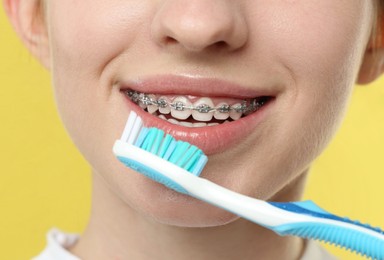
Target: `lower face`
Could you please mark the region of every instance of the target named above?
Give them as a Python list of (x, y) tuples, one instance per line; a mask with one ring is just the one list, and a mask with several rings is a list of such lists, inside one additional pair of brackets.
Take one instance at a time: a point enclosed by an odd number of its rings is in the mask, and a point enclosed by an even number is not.
[[(209, 156), (209, 161), (201, 176), (237, 192), (265, 200), (271, 199), (286, 186), (301, 176), (328, 143), (339, 125), (349, 99), (369, 35), (373, 13), (372, 2), (356, 0), (342, 1), (327, 0), (293, 1), (280, 0), (268, 1), (241, 1), (234, 3), (220, 2), (220, 10), (230, 10), (234, 17), (241, 17), (246, 30), (246, 42), (234, 51), (217, 48), (207, 48), (199, 51), (187, 49), (181, 42), (161, 43), (154, 36), (165, 11), (182, 21), (191, 14), (187, 10), (203, 10), (207, 16), (219, 1), (179, 1), (117, 0), (107, 1), (97, 0), (69, 1), (65, 0), (47, 2), (47, 18), (51, 46), (53, 78), (57, 103), (63, 121), (74, 142), (92, 166), (96, 174), (100, 175), (115, 194), (131, 208), (162, 223), (184, 226), (214, 226), (234, 221), (236, 217), (223, 211), (172, 191), (124, 167), (112, 154), (112, 145), (120, 136), (130, 111), (135, 110), (142, 115), (146, 124), (155, 125), (202, 148)], [(157, 102), (155, 106), (145, 108), (141, 103), (132, 101), (132, 93), (145, 94)], [(239, 114), (235, 108), (244, 102), (248, 108), (253, 103), (258, 107)], [(178, 100), (192, 108), (178, 113), (175, 108)], [(217, 112), (204, 113), (196, 107), (207, 104)], [(169, 111), (159, 105), (163, 99), (167, 101)], [(191, 21), (198, 23), (204, 16), (195, 15)], [(227, 105), (231, 108), (225, 112), (223, 105)]]

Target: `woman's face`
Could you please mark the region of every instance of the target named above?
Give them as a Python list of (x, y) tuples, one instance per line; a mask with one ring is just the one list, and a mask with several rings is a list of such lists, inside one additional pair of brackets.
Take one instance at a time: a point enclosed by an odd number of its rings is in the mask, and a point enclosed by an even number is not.
[[(112, 154), (113, 142), (119, 138), (130, 111), (144, 111), (126, 96), (127, 89), (154, 95), (157, 100), (164, 95), (170, 103), (180, 100), (187, 103), (202, 102), (218, 108), (224, 103), (234, 107), (246, 99), (248, 107), (254, 98), (260, 104), (265, 100), (265, 104), (255, 112), (229, 123), (221, 119), (207, 122), (220, 122), (215, 127), (202, 124), (197, 128), (173, 124), (147, 112), (140, 112), (146, 124), (159, 126), (180, 138), (196, 144), (209, 154), (209, 162), (202, 174), (206, 178), (238, 192), (263, 199), (270, 199), (290, 183), (302, 175), (327, 144), (339, 125), (352, 90), (370, 34), (374, 12), (372, 1), (350, 0), (309, 0), (305, 1), (291, 0), (260, 1), (256, 0), (227, 1), (219, 0), (167, 0), (161, 1), (139, 0), (88, 0), (78, 1), (59, 0), (47, 2), (46, 15), (51, 54), (51, 67), (57, 102), (61, 116), (72, 138), (98, 175), (102, 177), (117, 196), (135, 210), (164, 223), (187, 226), (207, 226), (224, 224), (235, 219), (232, 215), (176, 193), (124, 167)], [(197, 124), (210, 119), (210, 114), (196, 112), (191, 121)], [(179, 121), (191, 112), (173, 113), (165, 118), (175, 117)], [(241, 115), (232, 112), (232, 117), (236, 119)], [(222, 118), (229, 116), (223, 113)]]

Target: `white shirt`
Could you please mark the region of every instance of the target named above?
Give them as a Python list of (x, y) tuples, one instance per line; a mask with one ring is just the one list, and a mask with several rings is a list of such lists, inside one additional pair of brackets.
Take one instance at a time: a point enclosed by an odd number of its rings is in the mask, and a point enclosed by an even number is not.
[[(65, 233), (57, 229), (51, 229), (47, 234), (47, 245), (43, 252), (31, 260), (81, 260), (81, 259), (69, 253), (67, 250), (69, 248), (75, 244), (79, 238), (79, 235), (75, 234), (71, 234)], [(338, 259), (331, 255), (314, 241), (308, 241), (304, 254), (300, 260), (335, 260)]]

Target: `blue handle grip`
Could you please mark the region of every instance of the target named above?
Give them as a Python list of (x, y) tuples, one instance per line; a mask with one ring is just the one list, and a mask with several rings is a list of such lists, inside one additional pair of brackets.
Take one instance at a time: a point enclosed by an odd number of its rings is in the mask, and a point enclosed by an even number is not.
[[(311, 201), (303, 201), (305, 202), (282, 203), (274, 202), (270, 202), (270, 204), (282, 209), (292, 212), (307, 215), (321, 219), (326, 219), (335, 221), (334, 224), (321, 223), (315, 221), (311, 222), (287, 224), (278, 226), (273, 228), (274, 231), (281, 235), (293, 235), (305, 238), (318, 240), (341, 246), (374, 259), (380, 259), (384, 260), (384, 232), (379, 228), (375, 228), (357, 221), (353, 221), (347, 218), (342, 218), (325, 211)], [(354, 228), (354, 226), (362, 228), (369, 232), (365, 232), (358, 228)], [(341, 225), (338, 223), (344, 223), (350, 225)]]

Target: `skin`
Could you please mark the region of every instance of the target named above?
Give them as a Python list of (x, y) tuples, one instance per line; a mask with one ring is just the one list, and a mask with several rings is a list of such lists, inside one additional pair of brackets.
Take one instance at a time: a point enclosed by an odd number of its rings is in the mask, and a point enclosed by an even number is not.
[(276, 101), (263, 122), (252, 134), (224, 153), (212, 155), (203, 176), (240, 193), (266, 200), (282, 201), (299, 200), (304, 187), (305, 178), (311, 163), (327, 145), (340, 124), (349, 101), (355, 82), (368, 83), (383, 73), (383, 48), (372, 44), (370, 38), (376, 12), (373, 1), (349, 0), (298, 1), (278, 0), (269, 1), (169, 0), (160, 1), (122, 0), (47, 1), (44, 13), (39, 7), (38, 0), (4, 0), (4, 6), (17, 32), (30, 50), (52, 74), (56, 100), (61, 117), (74, 142), (93, 167), (93, 196), (91, 217), (87, 229), (71, 251), (83, 259), (253, 259), (298, 259), (303, 249), (304, 242), (296, 238), (281, 238), (264, 229), (221, 210), (169, 190), (122, 166), (112, 155), (111, 148), (123, 129), (127, 115), (126, 105), (114, 83), (123, 77), (135, 80), (141, 77), (165, 74), (221, 79), (256, 88), (260, 86), (278, 90)]

